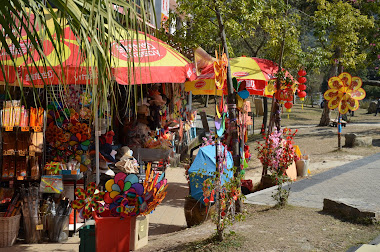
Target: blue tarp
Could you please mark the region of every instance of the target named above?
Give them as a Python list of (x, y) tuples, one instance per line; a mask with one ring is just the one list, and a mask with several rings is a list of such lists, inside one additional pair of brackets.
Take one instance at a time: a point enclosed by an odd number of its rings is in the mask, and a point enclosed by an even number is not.
[[(197, 155), (188, 171), (190, 180), (190, 187), (191, 195), (194, 199), (199, 200), (204, 204), (203, 198), (203, 190), (202, 192), (203, 181), (210, 177), (215, 173), (216, 169), (216, 150), (215, 145), (208, 145), (200, 148)], [(228, 150), (227, 159), (227, 167), (222, 175), (222, 182), (221, 180), (222, 185), (227, 182), (233, 177), (233, 173), (232, 169), (233, 165), (233, 161), (231, 153)], [(190, 175), (194, 173), (198, 175)], [(202, 177), (197, 174), (202, 174)], [(224, 152), (224, 147), (222, 147), (222, 148)]]

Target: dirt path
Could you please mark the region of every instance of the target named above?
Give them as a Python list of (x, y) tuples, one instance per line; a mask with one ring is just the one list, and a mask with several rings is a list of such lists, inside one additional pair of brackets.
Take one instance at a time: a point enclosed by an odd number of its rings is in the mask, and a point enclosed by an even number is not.
[[(290, 206), (284, 209), (276, 209), (265, 206), (244, 205), (248, 213), (245, 221), (237, 223), (231, 228), (236, 234), (219, 244), (215, 244), (207, 240), (215, 231), (215, 226), (209, 222), (192, 228), (168, 234), (158, 235), (151, 237), (148, 246), (139, 251), (346, 251), (349, 247), (363, 243), (367, 243), (380, 233), (379, 225), (367, 226), (348, 223), (324, 214), (315, 209)], [(321, 108), (302, 107), (297, 103), (293, 108), (289, 118), (285, 115), (283, 116), (282, 125), (293, 129), (298, 129), (298, 133), (294, 140), (303, 153), (309, 154), (311, 175), (330, 169), (369, 155), (380, 152), (380, 117), (366, 114), (366, 110), (362, 109), (356, 111), (354, 116), (343, 130), (342, 135), (342, 144), (344, 144), (344, 133), (355, 133), (373, 137), (373, 147), (347, 148), (337, 151), (337, 128), (329, 127), (317, 127), (321, 113)], [(252, 137), (249, 143), (252, 153), (252, 159), (246, 172), (246, 178), (252, 179), (254, 183), (260, 181), (262, 167), (256, 156), (256, 141), (262, 137), (256, 135)], [(214, 106), (211, 99), (209, 108), (205, 109), (198, 103), (199, 110), (204, 110), (212, 116)], [(254, 130), (260, 128), (262, 117), (256, 117)], [(335, 118), (333, 112), (331, 118)]]
[(278, 209), (262, 206), (246, 205), (248, 214), (243, 222), (238, 222), (230, 229), (237, 233), (222, 244), (215, 244), (204, 241), (213, 234), (215, 227), (209, 222), (203, 224), (199, 226), (170, 234), (166, 234), (149, 241), (148, 247), (144, 247), (141, 251), (256, 251), (341, 251), (345, 251), (350, 247), (355, 245), (369, 242), (377, 236), (380, 232), (379, 226), (368, 226), (352, 224), (347, 222), (343, 222), (328, 215), (325, 215), (314, 209), (288, 206), (284, 209)]

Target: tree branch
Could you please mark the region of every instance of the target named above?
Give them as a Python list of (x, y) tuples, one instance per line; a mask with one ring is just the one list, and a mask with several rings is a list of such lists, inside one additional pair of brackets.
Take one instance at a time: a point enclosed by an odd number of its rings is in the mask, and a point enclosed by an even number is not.
[(380, 81), (378, 80), (365, 80), (367, 81), (363, 81), (363, 86), (367, 85), (372, 86), (380, 87)]
[(254, 48), (250, 45), (246, 38), (242, 37), (244, 36), (242, 34), (241, 37), (247, 46), (251, 51), (253, 55), (252, 56), (252, 57), (256, 57)]

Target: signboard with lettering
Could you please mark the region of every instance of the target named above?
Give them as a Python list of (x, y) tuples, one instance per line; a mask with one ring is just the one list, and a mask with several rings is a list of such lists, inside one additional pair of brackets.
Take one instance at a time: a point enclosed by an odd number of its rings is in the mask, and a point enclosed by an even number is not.
[(168, 20), (169, 16), (169, 0), (161, 0), (161, 27), (163, 27), (164, 23)]

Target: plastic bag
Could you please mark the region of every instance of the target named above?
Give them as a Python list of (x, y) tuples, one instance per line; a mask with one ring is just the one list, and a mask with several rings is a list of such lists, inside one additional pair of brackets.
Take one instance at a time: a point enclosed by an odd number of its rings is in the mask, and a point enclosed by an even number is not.
[(60, 175), (45, 175), (41, 176), (40, 188), (40, 192), (45, 193), (60, 193), (63, 191), (63, 187), (62, 176)]

